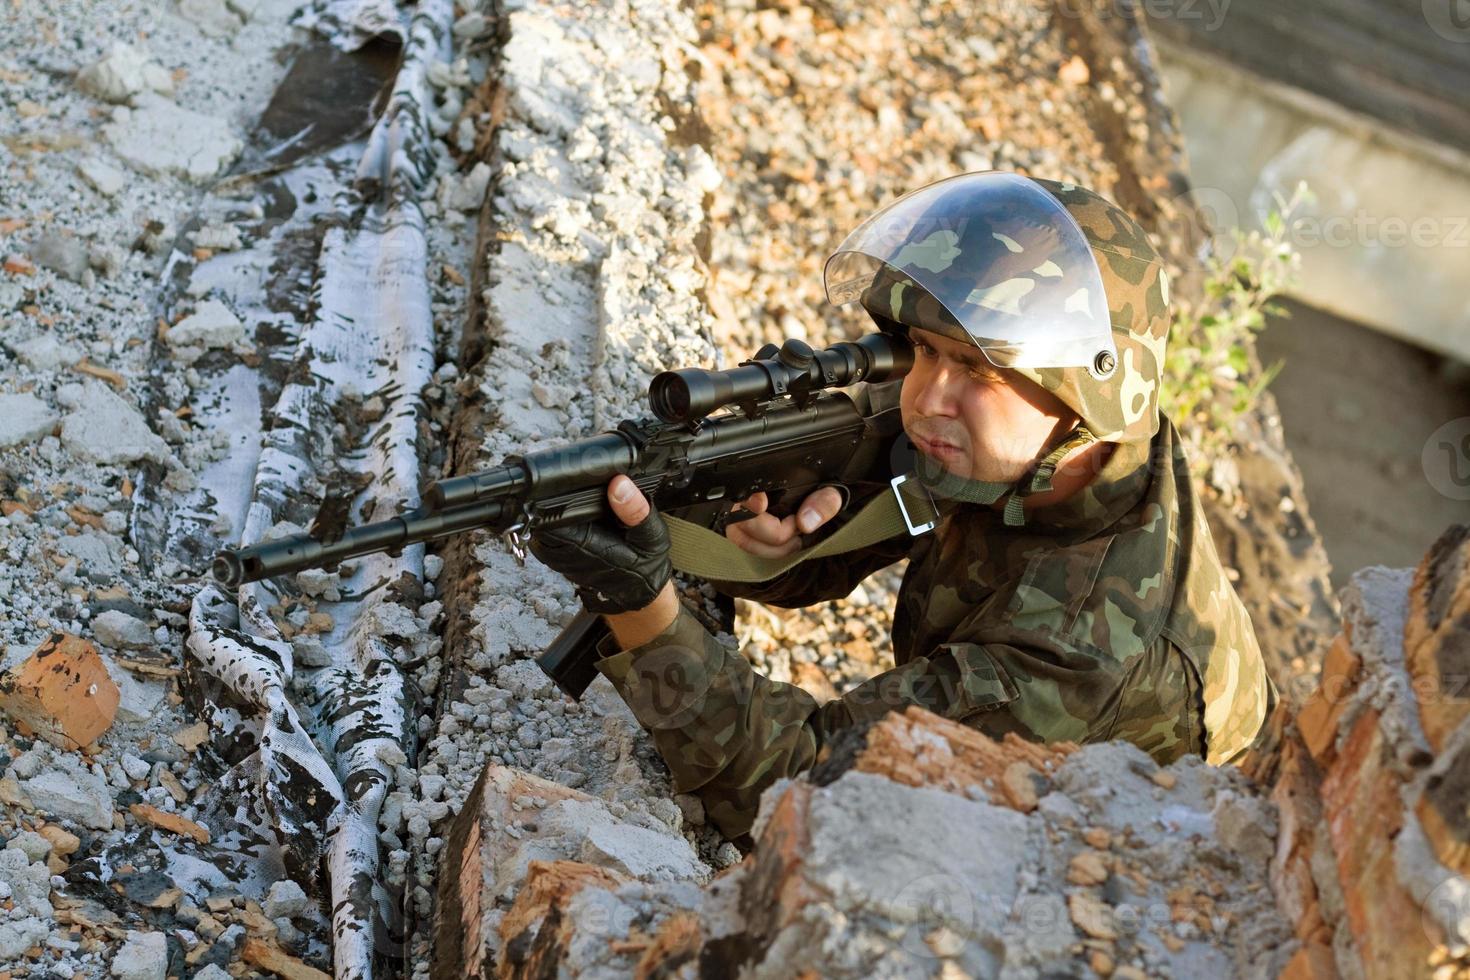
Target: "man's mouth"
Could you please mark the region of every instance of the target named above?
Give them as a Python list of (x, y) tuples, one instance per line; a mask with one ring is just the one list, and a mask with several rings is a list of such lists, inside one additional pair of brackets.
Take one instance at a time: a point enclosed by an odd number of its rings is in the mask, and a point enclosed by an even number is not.
[(962, 453), (960, 447), (942, 440), (934, 440), (915, 435), (910, 436), (917, 447), (926, 454), (941, 459), (946, 459), (958, 456)]

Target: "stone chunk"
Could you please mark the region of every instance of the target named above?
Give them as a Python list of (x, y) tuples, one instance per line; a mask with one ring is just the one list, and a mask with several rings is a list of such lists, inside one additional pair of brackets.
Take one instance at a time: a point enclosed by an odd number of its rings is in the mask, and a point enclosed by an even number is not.
[(126, 941), (114, 955), (111, 967), (111, 975), (118, 980), (164, 980), (167, 969), (167, 946), (165, 934), (157, 932), (147, 933), (129, 930)]
[(44, 942), (51, 932), (47, 922), (35, 917), (29, 917), (7, 921), (0, 925), (0, 960), (12, 960), (21, 957), (27, 950)]
[(112, 725), (119, 702), (119, 692), (93, 645), (78, 637), (57, 633), (40, 646), (24, 661), (0, 679), (0, 710), (20, 726), (62, 749), (74, 750), (92, 743)]
[(49, 899), (50, 889), (50, 874), (45, 864), (38, 860), (33, 862), (23, 850), (7, 848), (0, 852), (0, 879), (10, 891), (10, 901), (30, 915), (46, 919), (53, 915), (53, 907)]
[(242, 26), (242, 19), (222, 0), (179, 0), (179, 11), (182, 16), (191, 21), (208, 37), (225, 37), (231, 35)]
[(6, 842), (6, 849), (22, 851), (30, 862), (43, 862), (52, 849), (52, 842), (45, 836), (34, 831), (27, 830), (20, 833)]
[(311, 901), (296, 882), (289, 880), (282, 880), (274, 883), (270, 888), (262, 907), (265, 915), (272, 919), (283, 917), (290, 919), (305, 914), (311, 907)]
[(208, 829), (180, 815), (163, 811), (148, 804), (135, 803), (129, 808), (129, 812), (140, 821), (168, 832), (192, 838), (202, 844), (208, 844), (212, 838)]
[(1077, 747), (1069, 742), (1040, 745), (1009, 734), (999, 742), (975, 730), (913, 705), (900, 712), (891, 712), (868, 731), (866, 747), (860, 751), (850, 768), (874, 774), (908, 786), (927, 786), (963, 795), (981, 793), (992, 803), (1024, 812), (1035, 810), (1039, 795), (1045, 792), (1052, 771)]
[(486, 768), (446, 837), (440, 865), (438, 916), (435, 924), (434, 975), (479, 975), (480, 966), (498, 957), (502, 946), (500, 934), (487, 926), (481, 911), (494, 908), (498, 897), (517, 894), (524, 884), (532, 861), (573, 861), (582, 866), (594, 865), (620, 879), (643, 873), (651, 881), (708, 874), (685, 839), (619, 821), (600, 799), (521, 771), (493, 764)]
[(169, 329), (165, 337), (171, 347), (198, 347), (207, 349), (226, 348), (242, 340), (245, 333), (244, 326), (229, 308), (217, 300), (208, 300), (198, 306), (194, 312)]
[(532, 955), (533, 961), (517, 964), (523, 976), (537, 975), (536, 964), (552, 968), (543, 975), (555, 975), (557, 963), (575, 931), (575, 924), (557, 915), (553, 921), (556, 934), (543, 936), (542, 931), (549, 912), (564, 908), (578, 892), (587, 887), (613, 889), (627, 880), (624, 876), (576, 861), (530, 861), (524, 886), (518, 891), (513, 905), (501, 921), (499, 932), (502, 942), (508, 947), (522, 937), (534, 938), (536, 948)]
[(31, 257), (39, 264), (74, 282), (81, 282), (89, 267), (87, 246), (76, 237), (52, 229), (41, 236), (31, 250)]
[(277, 946), (259, 939), (252, 938), (245, 942), (242, 952), (242, 957), (245, 962), (288, 980), (332, 980), (327, 974), (308, 965), (302, 961), (285, 953)]
[(11, 345), (11, 350), (26, 364), (37, 371), (53, 371), (77, 363), (85, 355), (79, 348), (61, 341), (53, 334), (45, 333), (24, 342)]
[(122, 190), (126, 182), (126, 176), (124, 172), (108, 163), (95, 157), (88, 157), (80, 161), (77, 166), (77, 171), (89, 185), (105, 196), (112, 197)]
[(106, 783), (93, 773), (78, 767), (69, 771), (53, 768), (23, 782), (22, 788), (37, 810), (54, 817), (76, 822), (95, 829), (108, 830), (112, 828), (113, 807), (111, 793)]
[(1315, 760), (1322, 765), (1328, 765), (1334, 755), (1340, 720), (1353, 698), (1361, 668), (1361, 660), (1353, 652), (1345, 634), (1338, 634), (1324, 658), (1320, 685), (1297, 714), (1296, 724), (1303, 741)]
[(163, 464), (171, 458), (166, 443), (149, 427), (141, 414), (130, 404), (105, 385), (90, 380), (84, 384), (64, 386), (58, 393), (58, 400), (73, 411), (63, 420), (61, 438), (64, 446), (83, 460), (104, 464), (127, 463), (146, 458)]
[(39, 440), (51, 432), (59, 418), (45, 403), (29, 393), (0, 394), (0, 449), (9, 448)]
[(126, 43), (115, 43), (107, 55), (82, 70), (77, 77), (78, 86), (85, 92), (109, 102), (122, 103), (147, 90), (167, 94), (173, 91), (173, 81), (169, 73), (149, 60), (146, 55)]
[(92, 626), (97, 639), (106, 646), (115, 649), (151, 649), (155, 644), (151, 628), (145, 622), (118, 610), (108, 610), (93, 618)]
[(198, 181), (214, 177), (239, 151), (242, 145), (225, 120), (184, 109), (167, 100), (154, 96), (144, 96), (136, 110), (115, 110), (114, 121), (103, 127), (103, 134), (122, 158), (137, 169), (157, 175), (171, 174)]
[(118, 719), (128, 723), (142, 723), (151, 720), (167, 693), (166, 685), (160, 681), (138, 676), (104, 654), (103, 659), (119, 692)]

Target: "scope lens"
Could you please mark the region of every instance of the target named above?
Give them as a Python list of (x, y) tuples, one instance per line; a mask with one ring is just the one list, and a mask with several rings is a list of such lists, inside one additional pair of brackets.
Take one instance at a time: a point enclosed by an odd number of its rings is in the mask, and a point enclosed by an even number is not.
[(650, 402), (654, 411), (662, 420), (671, 422), (687, 420), (690, 407), (690, 392), (687, 382), (675, 372), (666, 372), (656, 376), (651, 385)]

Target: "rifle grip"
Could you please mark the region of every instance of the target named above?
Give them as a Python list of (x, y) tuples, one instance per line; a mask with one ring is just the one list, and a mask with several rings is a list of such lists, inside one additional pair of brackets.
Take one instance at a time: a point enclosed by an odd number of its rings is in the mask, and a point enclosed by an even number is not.
[(537, 664), (572, 701), (580, 701), (587, 688), (598, 676), (595, 664), (598, 658), (597, 647), (603, 638), (611, 634), (603, 616), (589, 612), (584, 607), (536, 660)]

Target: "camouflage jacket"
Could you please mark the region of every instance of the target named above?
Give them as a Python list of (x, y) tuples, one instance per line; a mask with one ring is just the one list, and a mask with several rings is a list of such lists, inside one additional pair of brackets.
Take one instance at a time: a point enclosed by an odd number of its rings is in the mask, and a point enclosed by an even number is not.
[(810, 767), (833, 732), (915, 703), (997, 737), (1012, 731), (1032, 740), (1130, 740), (1162, 763), (1193, 752), (1216, 764), (1236, 759), (1252, 743), (1275, 697), (1250, 621), (1220, 564), (1172, 422), (1165, 419), (1151, 443), (1120, 443), (1096, 480), (1068, 500), (1028, 511), (1025, 527), (1005, 527), (997, 510), (969, 503), (942, 503), (940, 526), (926, 536), (894, 538), (863, 550), (807, 562), (764, 584), (715, 583), (724, 591), (787, 608), (844, 597), (867, 575), (903, 557), (909, 558), (892, 625), (895, 666), (824, 705), (795, 685), (770, 681), (713, 638), (686, 609), (659, 638), (621, 653), (609, 637), (598, 664), (651, 735), (673, 775), (676, 791), (699, 794), (714, 822), (730, 837), (749, 830), (763, 788)]

